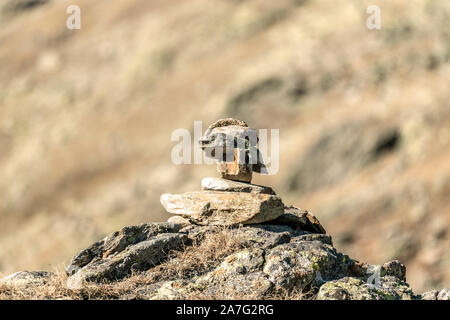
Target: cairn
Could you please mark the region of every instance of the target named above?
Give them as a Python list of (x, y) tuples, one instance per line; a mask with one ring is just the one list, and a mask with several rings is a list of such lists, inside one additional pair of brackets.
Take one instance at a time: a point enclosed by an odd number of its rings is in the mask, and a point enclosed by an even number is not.
[(167, 221), (179, 224), (213, 225), (232, 226), (240, 225), (259, 224), (266, 222), (294, 225), (300, 225), (318, 233), (326, 233), (316, 218), (309, 213), (293, 207), (285, 207), (280, 197), (277, 196), (271, 187), (257, 185), (251, 183), (253, 172), (261, 174), (267, 174), (267, 169), (257, 146), (258, 138), (255, 129), (249, 127), (244, 121), (229, 118), (219, 120), (209, 126), (199, 143), (206, 156), (215, 159), (217, 163), (217, 170), (221, 174), (221, 178), (208, 177), (201, 180), (201, 191), (188, 192), (183, 194), (163, 194), (160, 199), (162, 205), (168, 213), (175, 214)]

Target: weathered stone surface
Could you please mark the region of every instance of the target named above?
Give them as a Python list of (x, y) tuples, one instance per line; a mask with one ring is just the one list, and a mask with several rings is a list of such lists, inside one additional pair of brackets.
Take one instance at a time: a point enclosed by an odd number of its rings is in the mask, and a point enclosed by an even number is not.
[(301, 235), (292, 237), (291, 242), (302, 241), (319, 241), (321, 242), (332, 246), (333, 244), (331, 235), (312, 233), (308, 233)]
[(253, 247), (265, 249), (269, 249), (274, 247), (280, 244), (289, 242), (291, 238), (291, 233), (287, 230), (282, 230), (276, 231), (265, 228), (261, 226), (252, 225), (251, 227), (245, 227), (239, 228), (235, 230), (236, 236), (238, 236), (245, 240), (244, 244), (249, 247)]
[(406, 266), (402, 264), (397, 260), (392, 260), (394, 261), (389, 261), (383, 264), (381, 270), (381, 274), (382, 276), (387, 275), (395, 276), (396, 277), (403, 281), (406, 281)]
[(450, 288), (446, 288), (442, 290), (438, 293), (437, 297), (437, 300), (450, 300)]
[[(229, 230), (228, 232), (232, 233), (234, 237), (239, 237), (239, 239), (243, 239), (243, 245), (250, 247), (254, 247), (268, 249), (283, 243), (287, 243), (291, 240), (291, 235), (296, 234), (290, 227), (284, 226), (260, 225), (249, 225)], [(190, 225), (180, 230), (181, 233), (186, 233), (191, 243), (197, 243), (203, 240), (204, 236), (209, 233), (217, 232), (217, 226), (200, 226)]]
[(215, 122), (208, 127), (206, 133), (207, 134), (211, 132), (214, 129), (218, 127), (232, 126), (235, 125), (235, 126), (248, 127), (248, 125), (245, 121), (233, 118), (223, 118), (225, 119), (220, 119)]
[(180, 225), (182, 227), (186, 227), (184, 226), (190, 225), (190, 221), (180, 216), (171, 216), (167, 221), (168, 223)]
[(356, 261), (352, 264), (349, 271), (349, 275), (359, 277), (367, 280), (372, 274), (378, 270), (381, 277), (386, 276), (392, 276), (397, 278), (402, 281), (406, 281), (406, 267), (397, 260), (387, 262), (382, 265), (370, 265)]
[[(257, 135), (256, 130), (245, 125), (240, 125), (244, 122), (234, 119), (227, 119), (231, 121), (222, 121), (220, 120), (210, 126), (200, 140), (200, 146), (205, 152), (206, 156), (214, 158), (220, 161), (224, 159), (222, 156), (230, 153), (234, 148), (244, 149), (242, 150), (249, 149), (250, 144), (256, 146), (257, 142)], [(218, 151), (221, 154), (217, 154)]]
[(264, 267), (264, 272), (268, 275), (270, 280), (275, 284), (277, 288), (288, 290), (295, 288), (301, 290), (314, 286), (319, 286), (321, 282), (327, 279), (333, 279), (345, 276), (353, 260), (339, 253), (331, 246), (318, 241), (299, 241), (280, 245), (270, 250), (266, 257), (266, 263)]
[(180, 229), (180, 225), (168, 223), (152, 223), (150, 224), (140, 224), (142, 225), (124, 227), (119, 231), (115, 232), (102, 240), (95, 243), (78, 253), (72, 260), (66, 271), (67, 275), (71, 275), (89, 263), (104, 259), (113, 254), (119, 253), (129, 246), (151, 238), (156, 235), (163, 233), (175, 233)]
[(151, 300), (174, 300), (185, 299), (192, 289), (191, 290), (192, 283), (187, 281), (181, 280), (177, 280), (173, 281), (163, 281), (150, 285), (146, 285), (137, 289), (132, 299)]
[(273, 289), (273, 284), (262, 271), (263, 266), (265, 261), (264, 256), (264, 250), (257, 248), (252, 249), (247, 249), (237, 252), (226, 258), (222, 264), (214, 270), (196, 280), (192, 286), (196, 290), (202, 291), (202, 293), (213, 298), (226, 298), (243, 299), (247, 298), (260, 299), (269, 293)]
[(210, 234), (218, 231), (218, 226), (202, 226), (190, 224), (189, 225), (182, 228), (179, 232), (187, 235), (188, 239), (188, 243), (189, 245), (198, 243), (204, 240), (205, 236), (208, 234)]
[(251, 182), (252, 171), (267, 175), (268, 172), (263, 160), (261, 153), (257, 147), (258, 141), (256, 130), (248, 127), (246, 123), (240, 120), (230, 118), (226, 119), (222, 119), (211, 125), (207, 130), (199, 142), (207, 157), (213, 158), (220, 162), (226, 161), (227, 163), (218, 164), (218, 171), (222, 173), (222, 177), (229, 179), (240, 181)]
[(203, 178), (201, 184), (202, 190), (209, 191), (237, 192), (255, 193), (276, 195), (271, 187), (263, 186), (224, 179), (218, 178)]
[(245, 158), (243, 159), (241, 158), (246, 156), (241, 154), (238, 149), (234, 149), (234, 161), (230, 162), (221, 162), (217, 163), (217, 170), (221, 175), (222, 178), (237, 181), (243, 182), (250, 183), (252, 179), (253, 169), (252, 165), (247, 162)]
[(242, 224), (255, 224), (273, 220), (283, 214), (284, 210), (284, 206), (280, 198), (272, 195), (262, 194), (252, 194), (240, 192), (223, 192), (201, 191), (199, 192), (190, 192), (179, 195), (165, 194), (161, 196), (161, 202), (165, 209), (170, 213), (183, 216), (193, 223), (201, 225), (222, 225), (226, 226)]
[(140, 271), (147, 270), (159, 264), (173, 250), (180, 250), (188, 240), (186, 234), (176, 233), (164, 233), (152, 237), (148, 240), (142, 241), (136, 244), (131, 244), (127, 246), (125, 250), (106, 256), (101, 259), (94, 260), (80, 269), (78, 269), (68, 278), (68, 285), (73, 288), (82, 287), (85, 282), (98, 282), (115, 280), (123, 278), (135, 271)]
[[(70, 289), (81, 289), (87, 281), (113, 281), (131, 274), (133, 270), (152, 272), (152, 267), (162, 262), (171, 250), (182, 250), (185, 246), (201, 244), (206, 234), (224, 232), (220, 237), (236, 237), (239, 244), (236, 249), (225, 257), (221, 256), (219, 261), (215, 260), (210, 267), (194, 273), (176, 273), (151, 284), (138, 284), (132, 291), (122, 295), (120, 299), (194, 299), (198, 297), (214, 299), (268, 299), (279, 293), (288, 294), (294, 290), (316, 294), (318, 299), (449, 299), (450, 289), (415, 296), (405, 281), (406, 275), (406, 267), (396, 260), (387, 262), (382, 265), (370, 265), (356, 261), (336, 250), (331, 244), (331, 237), (325, 234), (313, 233), (281, 224), (253, 224), (232, 227), (188, 225), (179, 230), (172, 223), (143, 225), (125, 228), (90, 247), (97, 255), (68, 279), (67, 284)], [(374, 272), (379, 272), (379, 281), (370, 280)], [(133, 234), (135, 240), (124, 242), (123, 239)], [(211, 258), (200, 256), (207, 261)]]
[(326, 234), (325, 230), (322, 226), (317, 218), (307, 211), (302, 210), (292, 206), (290, 206), (285, 208), (284, 214), (269, 223), (274, 224), (278, 224), (290, 226), (294, 229), (299, 229), (307, 231), (314, 233)]
[(420, 295), (420, 299), (423, 300), (437, 300), (437, 295), (438, 297), (439, 291), (437, 290), (432, 290), (428, 292), (426, 292)]
[(40, 286), (47, 284), (55, 275), (54, 273), (45, 271), (20, 271), (0, 279), (0, 282), (9, 286), (19, 287)]
[(322, 285), (317, 296), (317, 299), (322, 300), (397, 300), (401, 299), (408, 300), (415, 299), (413, 292), (407, 284), (396, 277), (390, 276), (383, 276), (380, 281), (380, 287), (378, 288), (373, 285), (367, 284), (364, 279), (351, 277), (345, 277), (337, 280), (329, 281)]

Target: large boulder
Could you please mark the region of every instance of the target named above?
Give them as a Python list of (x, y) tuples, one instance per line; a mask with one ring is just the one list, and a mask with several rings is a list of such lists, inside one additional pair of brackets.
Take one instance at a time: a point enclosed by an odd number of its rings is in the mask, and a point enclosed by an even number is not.
[(275, 284), (277, 288), (288, 290), (295, 289), (303, 291), (314, 286), (320, 286), (323, 280), (340, 278), (346, 276), (353, 262), (349, 257), (337, 252), (336, 249), (328, 244), (318, 241), (296, 241), (294, 238), (294, 242), (279, 245), (267, 252), (264, 268), (264, 272), (268, 275), (270, 280)]
[(188, 241), (186, 234), (178, 233), (179, 225), (165, 223), (155, 224), (143, 224), (138, 226), (126, 227), (101, 241), (93, 244), (73, 258), (71, 264), (67, 267), (66, 272), (69, 276), (68, 283), (71, 288), (77, 288), (82, 286), (86, 282), (98, 282), (111, 281), (121, 279), (129, 275), (134, 271), (140, 271), (147, 270), (157, 265), (168, 256), (169, 253), (174, 250), (180, 250)]
[(200, 292), (207, 297), (218, 298), (224, 298), (232, 296), (235, 298), (246, 299), (261, 299), (268, 295), (272, 290), (274, 285), (266, 274), (262, 272), (265, 261), (265, 251), (258, 248), (248, 248), (237, 252), (229, 256), (216, 268), (212, 271), (196, 279), (190, 286), (189, 290), (192, 292)]
[(133, 245), (143, 241), (151, 239), (152, 237), (162, 233), (173, 233), (178, 231), (180, 227), (178, 224), (168, 223), (152, 223), (150, 224), (143, 224), (135, 226), (128, 226), (93, 244), (87, 248), (79, 252), (72, 260), (70, 264), (66, 269), (66, 274), (71, 275), (91, 262), (95, 262), (103, 260), (110, 256), (121, 252)]
[(179, 215), (198, 225), (213, 225), (232, 226), (242, 224), (257, 224), (276, 219), (284, 213), (284, 206), (280, 198), (276, 196), (267, 194), (252, 194), (244, 192), (226, 192), (204, 191), (199, 191), (180, 194), (163, 194), (161, 197), (161, 202), (166, 211), (173, 214)]

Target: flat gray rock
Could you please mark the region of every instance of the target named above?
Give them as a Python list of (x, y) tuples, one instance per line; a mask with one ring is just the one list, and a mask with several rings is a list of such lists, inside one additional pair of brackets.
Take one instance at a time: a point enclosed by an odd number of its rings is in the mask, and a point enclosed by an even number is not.
[(284, 206), (280, 198), (276, 196), (267, 194), (253, 194), (241, 192), (196, 191), (198, 192), (189, 192), (182, 194), (163, 194), (161, 197), (161, 203), (167, 212), (184, 217), (192, 223), (200, 225), (214, 225), (231, 226), (241, 224), (257, 224), (275, 219), (284, 213)]
[(275, 195), (275, 193), (271, 187), (256, 185), (254, 184), (228, 180), (227, 179), (217, 178), (208, 177), (201, 180), (201, 186), (202, 190), (216, 191), (229, 192), (243, 192), (247, 193), (268, 194)]

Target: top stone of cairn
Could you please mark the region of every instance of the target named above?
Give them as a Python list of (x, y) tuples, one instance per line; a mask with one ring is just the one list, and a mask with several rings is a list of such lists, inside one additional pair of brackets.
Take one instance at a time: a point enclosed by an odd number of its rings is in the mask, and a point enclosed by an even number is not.
[(229, 118), (225, 119), (221, 119), (210, 125), (204, 135), (199, 141), (200, 145), (206, 156), (217, 160), (217, 169), (221, 174), (222, 178), (231, 180), (251, 183), (253, 171), (262, 174), (267, 174), (267, 169), (264, 163), (260, 152), (257, 146), (258, 142), (257, 134), (255, 129), (248, 127), (247, 123), (238, 119)]

